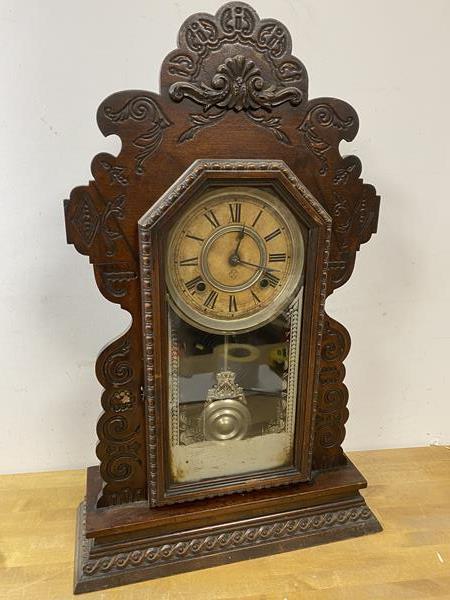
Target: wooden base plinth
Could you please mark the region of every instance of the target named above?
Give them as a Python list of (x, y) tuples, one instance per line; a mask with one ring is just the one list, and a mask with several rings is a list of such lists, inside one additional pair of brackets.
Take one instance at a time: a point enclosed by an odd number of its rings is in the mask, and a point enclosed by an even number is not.
[(78, 516), (75, 567), (75, 593), (81, 593), (262, 556), (381, 531), (381, 526), (366, 504), (358, 490), (367, 486), (366, 481), (349, 460), (345, 466), (317, 474), (312, 483), (304, 483), (277, 490), (266, 490), (151, 510), (142, 503), (101, 509), (95, 509), (94, 503), (100, 482), (97, 468), (88, 469), (87, 500), (80, 505)]

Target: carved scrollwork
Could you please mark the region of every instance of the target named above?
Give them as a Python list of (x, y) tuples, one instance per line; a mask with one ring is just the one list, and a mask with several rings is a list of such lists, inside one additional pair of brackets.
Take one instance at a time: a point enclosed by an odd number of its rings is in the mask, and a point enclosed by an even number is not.
[(132, 366), (128, 359), (130, 352), (130, 343), (126, 337), (119, 346), (113, 348), (110, 354), (105, 359), (102, 367), (102, 371), (105, 381), (114, 386), (121, 386), (125, 385), (131, 381), (134, 374)]
[(168, 68), (168, 71), (170, 74), (184, 77), (188, 77), (192, 75), (195, 71), (195, 61), (189, 55), (182, 53), (179, 53), (172, 55)]
[[(203, 82), (199, 85), (187, 82), (177, 82), (170, 87), (169, 94), (174, 101), (179, 102), (186, 97), (203, 106), (206, 114), (211, 108), (227, 110), (232, 110), (236, 112), (245, 111), (258, 124), (269, 128), (281, 142), (288, 143), (287, 135), (282, 132), (280, 127), (281, 117), (267, 119), (260, 115), (261, 111), (271, 112), (272, 108), (287, 102), (295, 106), (302, 101), (302, 93), (295, 87), (277, 87), (272, 84), (266, 86), (260, 70), (253, 61), (248, 59), (241, 55), (226, 59), (219, 67), (209, 86)], [(197, 130), (206, 125), (211, 124), (211, 120), (216, 120), (225, 114), (221, 112), (208, 116), (196, 115), (190, 116)], [(181, 142), (194, 136), (194, 128), (189, 128), (190, 136), (186, 137), (186, 132), (179, 138)]]
[(119, 447), (117, 456), (113, 456), (103, 465), (105, 473), (107, 479), (114, 482), (122, 482), (131, 479), (135, 473), (136, 467), (135, 463), (140, 462), (138, 457), (135, 451), (124, 451)]
[(348, 390), (342, 382), (345, 374), (345, 369), (342, 363), (348, 353), (350, 346), (350, 339), (348, 333), (343, 326), (327, 316), (325, 324), (322, 343), (317, 406), (314, 458), (314, 467), (318, 468), (340, 464), (345, 459), (340, 445), (345, 437), (345, 423), (348, 417), (348, 412), (346, 406), (348, 398)]
[(302, 79), (303, 75), (303, 66), (297, 61), (293, 59), (277, 65), (276, 70), (279, 79), (286, 82), (295, 81)]
[(311, 515), (290, 516), (245, 528), (239, 527), (205, 535), (199, 535), (190, 539), (173, 541), (168, 540), (161, 544), (151, 544), (131, 551), (118, 553), (89, 560), (83, 565), (83, 572), (85, 576), (95, 576), (105, 573), (114, 572), (119, 573), (140, 565), (150, 565), (161, 562), (177, 562), (193, 557), (207, 556), (219, 550), (232, 550), (266, 543), (272, 541), (289, 539), (310, 532), (316, 532), (336, 527), (362, 524), (374, 518), (371, 512), (364, 504), (348, 508)]
[(333, 178), (333, 184), (337, 186), (342, 186), (346, 185), (349, 181), (351, 175), (358, 167), (358, 162), (354, 161), (342, 167), (337, 169)]
[(329, 275), (328, 282), (330, 290), (333, 290), (343, 285), (349, 278), (353, 270), (355, 259), (355, 252), (337, 252), (336, 257), (329, 261)]
[(262, 109), (269, 111), (275, 106), (288, 102), (294, 105), (300, 104), (302, 97), (301, 92), (296, 87), (286, 88), (276, 88), (273, 84), (266, 87), (260, 70), (253, 61), (239, 54), (234, 57), (226, 59), (224, 64), (220, 65), (209, 86), (203, 83), (199, 85), (185, 82), (178, 82), (172, 85), (169, 91), (171, 98), (179, 103), (185, 96), (203, 106), (206, 112), (213, 107), (231, 109), (237, 112), (241, 111)]
[(130, 119), (137, 121), (149, 120), (151, 125), (144, 133), (136, 137), (133, 141), (134, 146), (142, 150), (135, 157), (136, 166), (134, 171), (139, 175), (144, 172), (143, 164), (147, 158), (156, 152), (162, 141), (164, 130), (171, 125), (170, 121), (165, 115), (154, 99), (149, 96), (144, 95), (140, 95), (131, 99), (123, 106), (118, 110), (114, 110), (109, 106), (104, 107), (104, 114), (111, 121), (120, 123)]
[(326, 322), (323, 335), (321, 355), (323, 361), (343, 361), (348, 352), (349, 346), (349, 339), (348, 334), (342, 325), (338, 325), (337, 322), (328, 318)]
[(319, 160), (321, 166), (319, 172), (322, 175), (326, 175), (329, 167), (327, 156), (328, 151), (333, 147), (323, 136), (322, 129), (333, 128), (340, 130), (344, 130), (350, 128), (354, 123), (354, 119), (351, 115), (345, 118), (340, 117), (333, 107), (325, 103), (321, 103), (312, 107), (308, 112), (298, 128), (303, 137), (307, 147)]
[(334, 382), (334, 383), (322, 386), (320, 393), (318, 407), (322, 413), (327, 413), (334, 412), (342, 407), (343, 404), (347, 401), (348, 393), (346, 388), (343, 383)]
[(115, 415), (102, 421), (102, 425), (104, 437), (109, 440), (119, 442), (124, 442), (133, 439), (140, 428), (139, 425), (130, 431), (128, 419), (123, 415)]
[[(301, 80), (305, 75), (303, 66), (296, 58), (287, 55), (291, 52), (291, 37), (286, 27), (281, 23), (272, 19), (261, 21), (256, 13), (250, 6), (237, 2), (224, 5), (218, 12), (216, 16), (200, 14), (188, 19), (180, 33), (180, 52), (171, 53), (168, 63), (168, 74), (182, 75), (192, 80), (196, 78), (206, 58), (226, 44), (238, 42), (249, 46), (270, 61), (275, 72), (282, 80), (292, 79)], [(279, 63), (284, 60), (285, 66)]]

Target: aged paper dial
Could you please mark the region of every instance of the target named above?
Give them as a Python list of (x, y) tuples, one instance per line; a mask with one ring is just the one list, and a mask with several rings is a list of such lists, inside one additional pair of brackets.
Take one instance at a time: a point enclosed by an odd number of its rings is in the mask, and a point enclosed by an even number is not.
[(169, 294), (175, 308), (191, 323), (210, 331), (234, 332), (252, 329), (265, 323), (278, 314), (292, 298), (299, 285), (303, 269), (304, 255), (304, 243), (300, 228), (294, 216), (281, 200), (272, 192), (264, 188), (226, 186), (205, 192), (194, 204), (192, 208), (184, 213), (170, 233), (166, 265)]

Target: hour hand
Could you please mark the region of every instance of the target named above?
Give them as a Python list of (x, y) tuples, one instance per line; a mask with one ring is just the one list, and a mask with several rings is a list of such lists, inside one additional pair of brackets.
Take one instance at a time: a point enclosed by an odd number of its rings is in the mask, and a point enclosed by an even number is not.
[(238, 234), (237, 241), (237, 245), (234, 251), (234, 255), (236, 255), (238, 251), (243, 238), (244, 238), (245, 232), (245, 223), (242, 227), (241, 231)]

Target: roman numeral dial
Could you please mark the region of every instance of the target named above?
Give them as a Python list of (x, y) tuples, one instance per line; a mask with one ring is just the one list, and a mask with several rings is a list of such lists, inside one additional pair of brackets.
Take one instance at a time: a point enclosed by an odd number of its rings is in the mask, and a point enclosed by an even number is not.
[(208, 189), (192, 199), (177, 217), (177, 221), (167, 236), (165, 273), (169, 298), (182, 318), (201, 329), (221, 333), (254, 329), (281, 314), (298, 289), (303, 267), (303, 237), (300, 225), (283, 200), (268, 188), (228, 185)]

